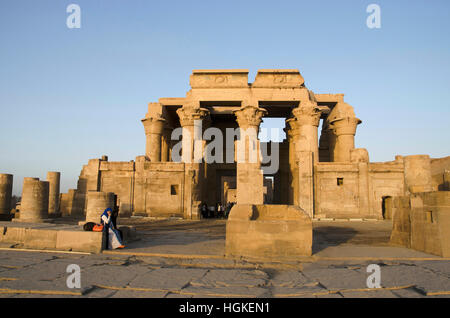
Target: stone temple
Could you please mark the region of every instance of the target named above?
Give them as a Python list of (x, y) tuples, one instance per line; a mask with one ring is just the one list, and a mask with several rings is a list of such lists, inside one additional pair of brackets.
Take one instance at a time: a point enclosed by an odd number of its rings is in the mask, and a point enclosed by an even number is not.
[[(190, 78), (190, 88), (185, 97), (160, 98), (158, 102), (149, 102), (148, 111), (142, 121), (146, 138), (145, 155), (128, 162), (110, 162), (106, 155), (99, 159), (92, 159), (82, 168), (77, 188), (61, 195), (60, 208), (62, 215), (86, 215), (88, 192), (111, 192), (116, 194), (121, 216), (180, 217), (187, 219), (200, 219), (200, 205), (233, 202), (242, 205), (286, 205), (299, 207), (311, 218), (358, 218), (381, 219), (388, 217), (386, 208), (393, 198), (415, 192), (434, 191), (448, 186), (448, 172), (438, 168), (446, 166), (426, 155), (396, 156), (393, 162), (370, 162), (368, 150), (355, 147), (354, 137), (362, 120), (358, 118), (353, 107), (345, 102), (343, 94), (316, 94), (307, 88), (299, 71), (295, 69), (267, 69), (259, 70), (253, 83), (249, 83), (248, 70), (194, 70)], [(284, 118), (286, 123), (286, 139), (281, 142), (260, 142), (256, 135), (248, 135), (249, 149), (278, 149), (278, 169), (272, 171), (263, 169), (268, 164), (259, 158), (254, 162), (238, 162), (235, 151), (236, 136), (231, 144), (224, 141), (220, 145), (224, 160), (213, 162), (194, 160), (200, 150), (200, 158), (215, 140), (204, 138), (206, 129), (212, 127), (226, 135), (229, 128), (258, 129), (263, 118)], [(172, 133), (178, 128), (182, 129), (182, 160), (173, 160), (179, 138), (174, 140)]]

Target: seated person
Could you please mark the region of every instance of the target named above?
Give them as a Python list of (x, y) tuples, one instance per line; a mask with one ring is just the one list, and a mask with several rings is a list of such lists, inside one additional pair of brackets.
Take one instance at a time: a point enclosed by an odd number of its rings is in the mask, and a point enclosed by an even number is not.
[(119, 233), (115, 227), (112, 221), (112, 217), (111, 216), (112, 212), (111, 208), (107, 208), (103, 213), (101, 216), (101, 223), (104, 227), (104, 231), (106, 231), (108, 239), (108, 248), (111, 249), (124, 248), (125, 246), (123, 244)]

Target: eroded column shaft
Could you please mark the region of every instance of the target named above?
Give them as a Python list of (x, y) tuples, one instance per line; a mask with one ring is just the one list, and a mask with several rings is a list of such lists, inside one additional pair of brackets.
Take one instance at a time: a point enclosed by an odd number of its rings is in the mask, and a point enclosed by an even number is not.
[(49, 187), (49, 181), (41, 181), (37, 178), (24, 178), (20, 214), (20, 221), (38, 222), (48, 218)]
[(9, 215), (11, 210), (11, 201), (12, 193), (13, 179), (13, 175), (9, 174), (0, 174), (0, 214), (5, 215)]

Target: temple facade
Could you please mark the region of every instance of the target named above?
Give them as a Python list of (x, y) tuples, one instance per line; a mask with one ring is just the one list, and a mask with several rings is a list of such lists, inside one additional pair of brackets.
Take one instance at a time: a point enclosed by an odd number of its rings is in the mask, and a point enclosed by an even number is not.
[[(343, 94), (316, 94), (307, 88), (299, 71), (295, 69), (259, 70), (253, 83), (248, 82), (248, 70), (194, 70), (190, 78), (190, 89), (184, 98), (160, 98), (158, 102), (149, 103), (147, 112), (142, 121), (146, 137), (145, 154), (127, 162), (110, 162), (106, 156), (91, 160), (82, 168), (77, 188), (61, 195), (61, 210), (64, 215), (86, 213), (88, 191), (112, 192), (116, 194), (121, 216), (180, 217), (188, 219), (199, 219), (201, 203), (209, 204), (235, 202), (239, 204), (278, 204), (299, 206), (312, 218), (359, 218), (384, 219), (386, 199), (414, 192), (434, 191), (445, 183), (445, 173), (440, 185), (441, 170), (432, 176), (432, 161), (427, 155), (397, 156), (390, 162), (370, 162), (367, 149), (355, 147), (355, 133), (362, 122), (356, 115), (353, 107), (345, 102)], [(284, 118), (286, 138), (281, 142), (260, 141), (257, 134), (247, 134), (243, 140), (239, 134), (220, 142), (214, 136), (246, 129), (258, 132), (263, 118)], [(258, 154), (256, 160), (238, 160), (237, 142), (244, 144), (244, 159), (249, 158), (252, 148)], [(271, 156), (272, 162), (265, 161), (261, 149)], [(212, 162), (204, 159), (209, 155), (217, 159)], [(267, 169), (276, 160), (276, 169)]]

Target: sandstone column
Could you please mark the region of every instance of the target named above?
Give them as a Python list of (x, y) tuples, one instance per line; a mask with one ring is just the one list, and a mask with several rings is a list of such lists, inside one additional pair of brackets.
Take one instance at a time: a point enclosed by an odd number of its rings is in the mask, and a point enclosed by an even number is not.
[(406, 194), (412, 193), (427, 192), (434, 191), (432, 184), (431, 165), (431, 161), (429, 155), (413, 155), (404, 157), (405, 175), (405, 186)]
[(293, 109), (292, 113), (297, 123), (298, 131), (297, 139), (294, 141), (296, 144), (296, 151), (310, 151), (313, 153), (313, 157), (314, 163), (318, 162), (319, 157), (318, 148), (318, 127), (320, 119), (321, 114), (320, 110), (317, 106), (316, 102), (309, 100), (305, 102), (301, 102), (297, 108)]
[(41, 222), (48, 219), (49, 186), (49, 181), (41, 181), (37, 178), (24, 178), (22, 194), (20, 214), (20, 221), (27, 222)]
[(170, 148), (171, 136), (172, 128), (164, 125), (162, 137), (161, 152), (161, 161), (164, 162), (170, 161)]
[(260, 144), (257, 138), (260, 124), (263, 116), (268, 112), (256, 106), (257, 102), (245, 105), (240, 109), (234, 112), (240, 129), (241, 135), (240, 139), (237, 143), (237, 204), (263, 204), (264, 197), (263, 180), (263, 173), (261, 169)]
[(87, 195), (87, 205), (86, 218), (86, 222), (100, 223), (100, 218), (105, 209), (109, 208), (114, 209), (114, 193), (110, 192), (89, 191)]
[(165, 122), (164, 118), (156, 116), (152, 117), (148, 116), (141, 120), (144, 126), (146, 137), (146, 157), (152, 162), (161, 162), (161, 148), (162, 136)]
[(188, 219), (200, 219), (200, 207), (203, 196), (202, 191), (204, 187), (204, 169), (202, 169), (203, 163), (202, 163), (204, 143), (202, 139), (204, 127), (209, 118), (209, 111), (204, 108), (200, 108), (198, 102), (191, 102), (178, 109), (177, 111), (182, 129), (182, 160), (185, 164), (184, 207), (184, 217)]
[(9, 174), (0, 174), (0, 220), (10, 220), (11, 203), (12, 191), (13, 179), (13, 175)]
[(336, 137), (334, 149), (334, 154), (333, 158), (335, 162), (350, 162), (350, 151), (355, 148), (354, 137), (356, 133), (356, 129), (357, 125), (362, 121), (355, 117), (345, 117), (336, 119), (331, 122), (332, 128)]
[(49, 203), (48, 212), (50, 216), (55, 216), (59, 215), (60, 211), (60, 204), (59, 200), (60, 194), (60, 179), (61, 173), (59, 172), (48, 172), (47, 175), (47, 180), (49, 183)]
[(289, 144), (289, 185), (290, 183), (289, 192), (289, 204), (298, 205), (298, 154), (296, 151), (296, 143), (295, 141), (299, 139), (299, 129), (297, 120), (295, 118), (291, 118), (286, 120), (286, 126), (287, 128), (286, 133)]

